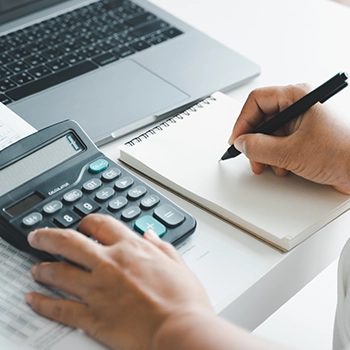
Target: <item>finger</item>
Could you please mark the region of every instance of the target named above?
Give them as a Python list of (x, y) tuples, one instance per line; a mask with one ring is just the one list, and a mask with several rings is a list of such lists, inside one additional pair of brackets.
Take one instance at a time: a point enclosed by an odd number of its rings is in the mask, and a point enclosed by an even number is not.
[(176, 250), (171, 244), (160, 239), (158, 235), (154, 232), (154, 231), (150, 230), (144, 233), (143, 237), (148, 241), (155, 245), (157, 247), (168, 256), (175, 261), (183, 263), (183, 261), (181, 257)]
[(256, 168), (262, 171), (263, 170), (258, 163), (277, 167), (283, 169), (289, 170), (291, 167), (290, 153), (289, 149), (294, 147), (290, 141), (290, 138), (287, 142), (288, 137), (278, 137), (260, 134), (247, 134), (241, 136), (235, 140), (235, 146), (239, 148), (241, 152), (245, 154)]
[(90, 273), (82, 269), (67, 263), (57, 262), (51, 263), (45, 262), (33, 265), (30, 271), (32, 275), (35, 280), (58, 288), (72, 295), (76, 296), (85, 300), (85, 297), (89, 290), (89, 288), (91, 277)]
[(280, 87), (269, 87), (257, 89), (250, 93), (234, 126), (231, 136), (229, 140), (229, 144), (232, 144), (235, 139), (240, 135), (248, 133), (252, 131), (266, 119), (277, 114), (302, 97), (310, 90), (309, 86), (305, 84), (298, 84), (296, 85), (292, 85)]
[(34, 311), (43, 316), (55, 321), (66, 325), (72, 327), (81, 329), (86, 330), (86, 321), (89, 320), (89, 313), (88, 306), (80, 302), (74, 301), (67, 299), (54, 299), (43, 295), (38, 293), (31, 292), (26, 295), (26, 301), (31, 307)]
[(31, 246), (36, 249), (42, 250), (54, 255), (60, 255), (71, 261), (90, 269), (99, 261), (99, 252), (101, 248), (100, 246), (84, 235), (73, 230), (66, 229), (44, 228), (31, 232), (28, 236), (28, 241)]
[(79, 224), (79, 230), (90, 236), (94, 237), (97, 241), (104, 245), (111, 245), (115, 243), (124, 239), (137, 238), (139, 237), (126, 226), (121, 222), (109, 215), (97, 214), (90, 214), (81, 220)]

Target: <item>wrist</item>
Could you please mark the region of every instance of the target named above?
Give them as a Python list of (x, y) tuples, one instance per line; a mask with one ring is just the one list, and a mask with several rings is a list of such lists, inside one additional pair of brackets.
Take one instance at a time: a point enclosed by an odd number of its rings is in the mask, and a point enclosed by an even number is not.
[(163, 322), (154, 336), (152, 346), (152, 350), (159, 350), (164, 349), (171, 350), (180, 349), (184, 350), (191, 349), (195, 349), (199, 339), (199, 336), (203, 334), (203, 323), (209, 324), (214, 322), (215, 318), (217, 317), (212, 309), (208, 307), (205, 307), (201, 306), (194, 306), (184, 307), (180, 310), (173, 313)]

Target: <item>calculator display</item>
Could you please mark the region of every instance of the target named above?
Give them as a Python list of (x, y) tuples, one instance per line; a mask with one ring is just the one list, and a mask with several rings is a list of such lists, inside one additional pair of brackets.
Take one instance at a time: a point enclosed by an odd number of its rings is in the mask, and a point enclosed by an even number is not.
[(56, 166), (71, 158), (82, 151), (83, 149), (73, 133), (69, 133), (34, 152), (14, 163), (8, 166), (0, 171), (0, 197), (6, 193), (12, 190), (26, 182), (42, 174)]

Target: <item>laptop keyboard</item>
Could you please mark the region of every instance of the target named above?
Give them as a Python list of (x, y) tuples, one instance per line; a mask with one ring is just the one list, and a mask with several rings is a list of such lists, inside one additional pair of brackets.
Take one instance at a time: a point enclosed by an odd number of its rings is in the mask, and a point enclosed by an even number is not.
[(27, 27), (0, 37), (0, 102), (7, 104), (21, 99), (96, 69), (173, 38), (181, 34), (181, 31), (138, 5), (128, 0), (102, 0), (61, 15)]

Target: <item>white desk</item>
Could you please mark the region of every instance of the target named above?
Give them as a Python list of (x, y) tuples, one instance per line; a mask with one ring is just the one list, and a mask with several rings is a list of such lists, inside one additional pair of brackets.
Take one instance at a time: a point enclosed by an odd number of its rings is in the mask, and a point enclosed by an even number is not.
[[(258, 63), (262, 69), (262, 74), (256, 79), (227, 93), (243, 103), (251, 89), (268, 85), (278, 85), (301, 82), (308, 82), (316, 86), (329, 78), (339, 71), (350, 71), (350, 50), (348, 46), (350, 27), (350, 9), (327, 0), (218, 0), (214, 1), (176, 0), (153, 0), (153, 2)], [(224, 317), (248, 329), (255, 328), (328, 265), (337, 258), (343, 245), (350, 235), (350, 212), (345, 214), (325, 227), (286, 255), (282, 253), (166, 191), (157, 187), (177, 203), (193, 214), (198, 219), (198, 228), (196, 233), (180, 251), (184, 252), (189, 248), (197, 249), (198, 255), (189, 259), (188, 264), (203, 282), (210, 295), (215, 295), (218, 299), (213, 303), (216, 311)], [(346, 89), (329, 102), (350, 113), (350, 89)], [(114, 160), (118, 157), (117, 145), (128, 139), (128, 137), (101, 148)]]

